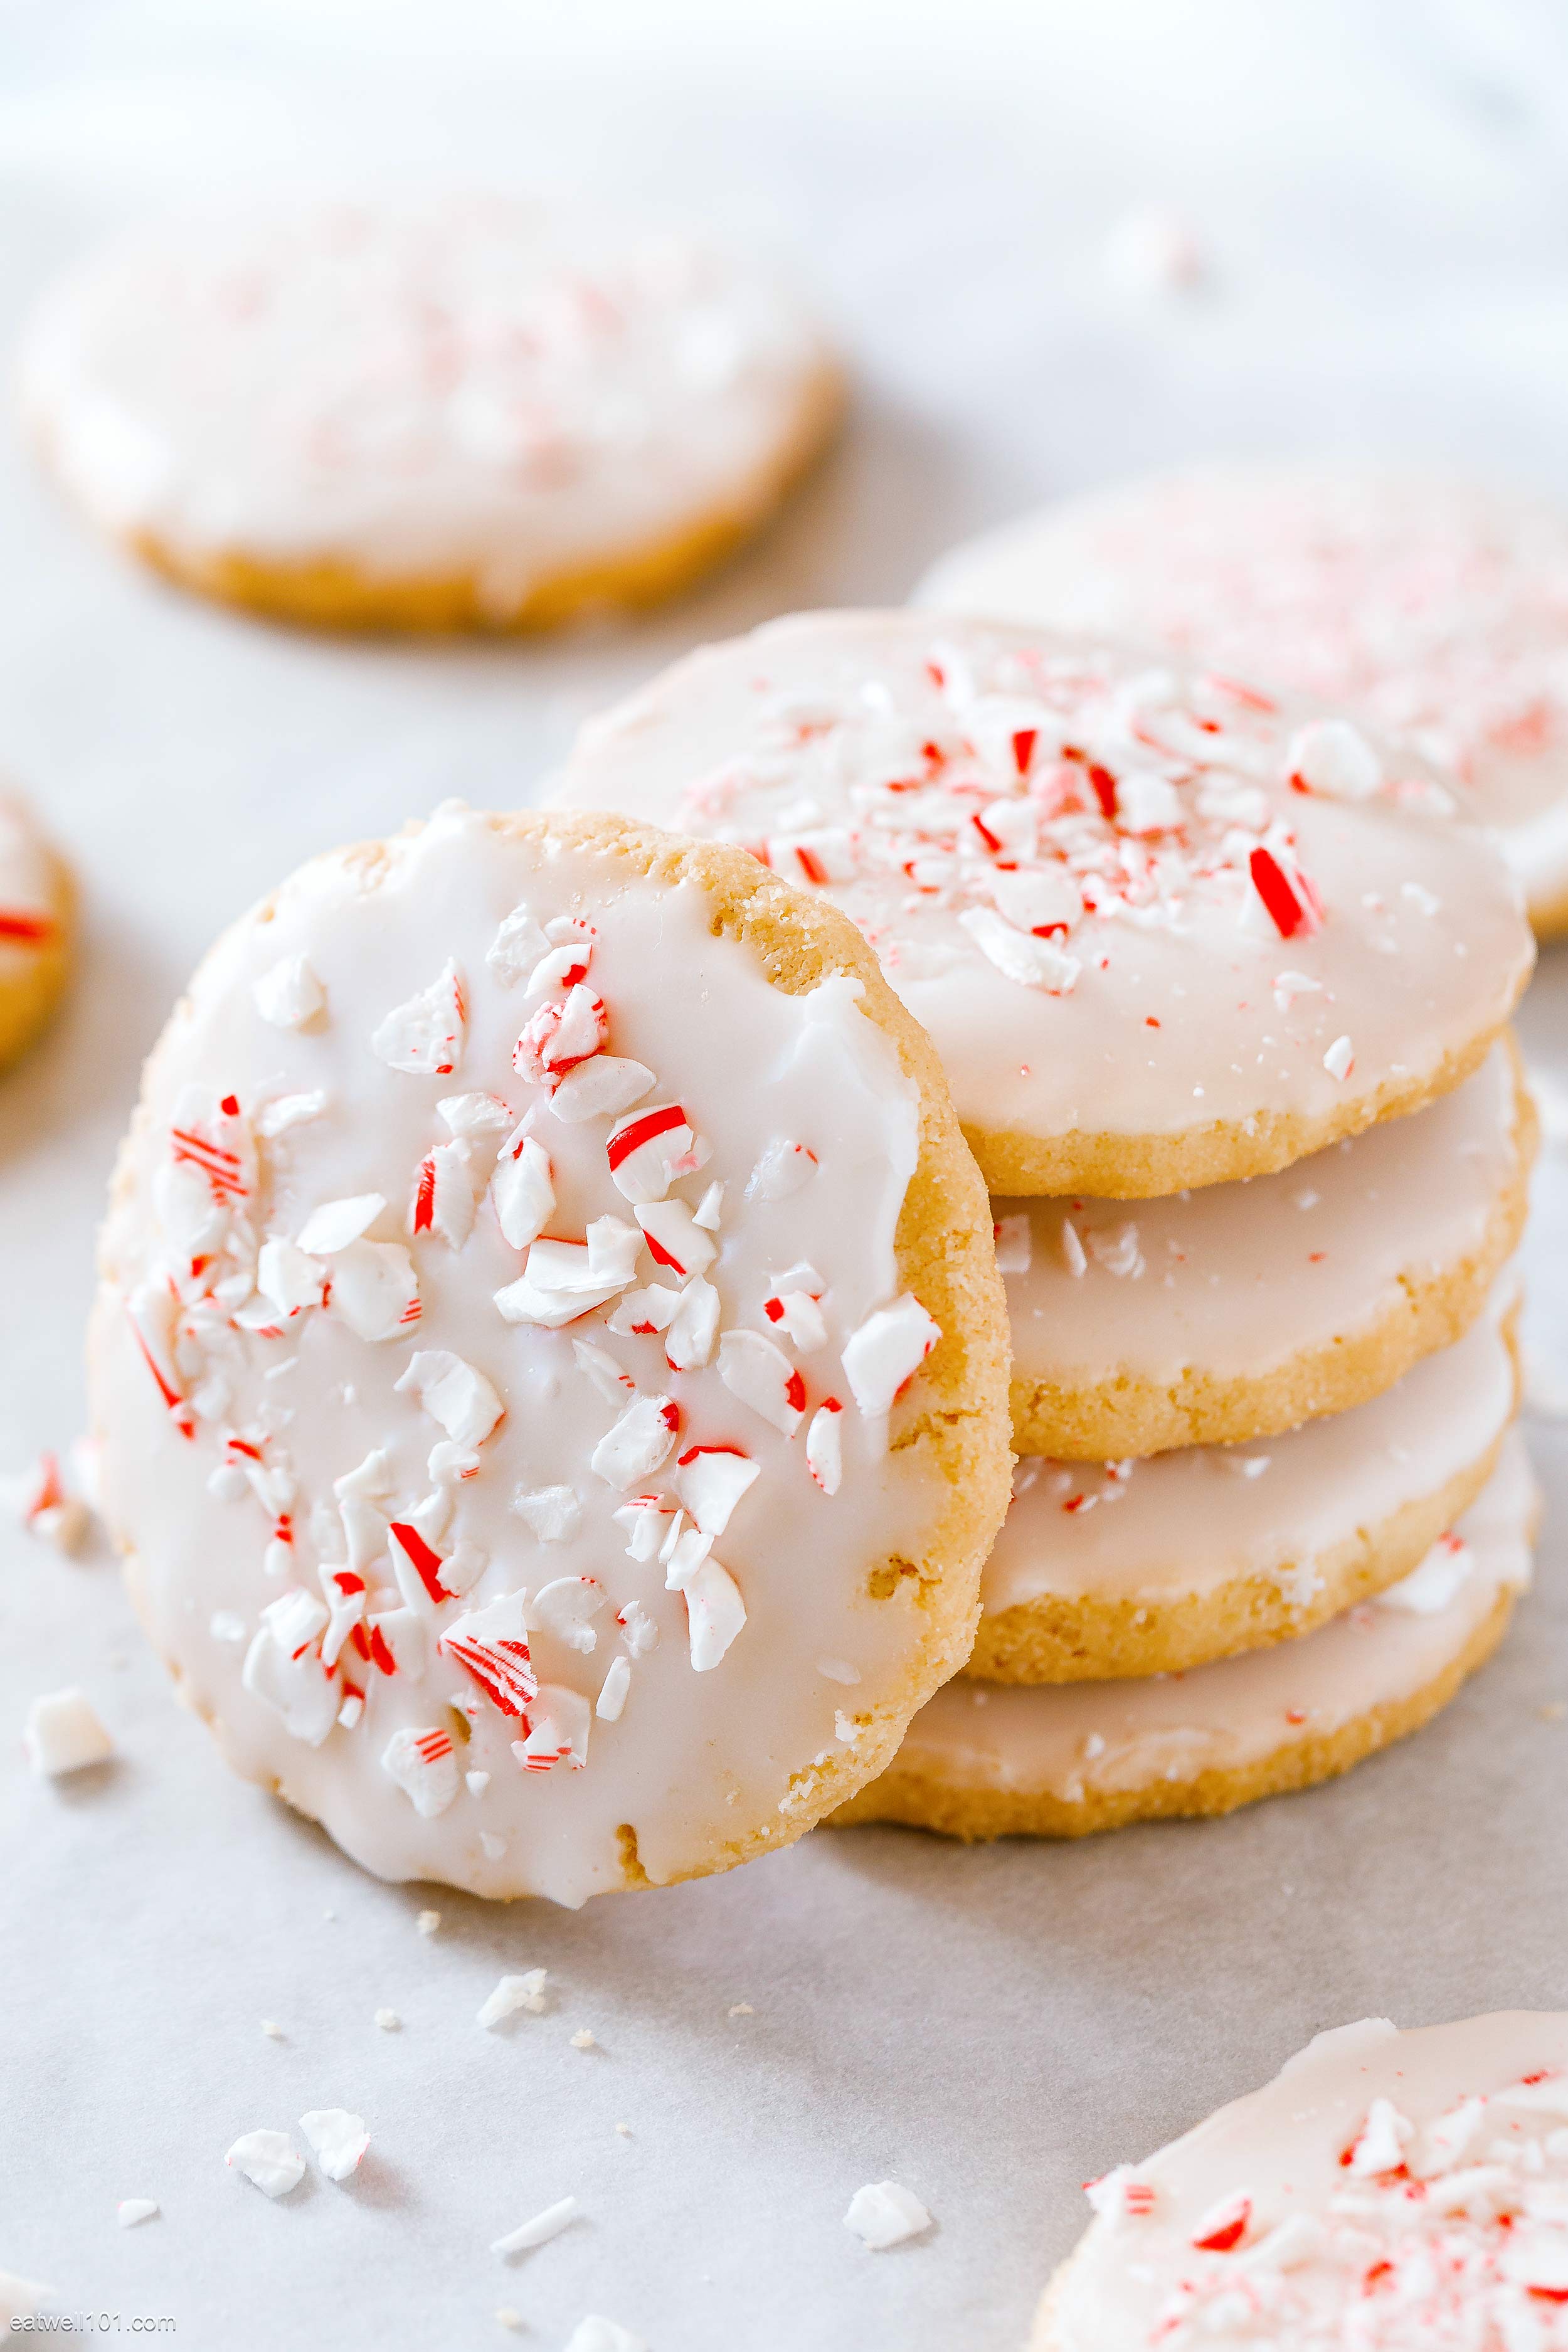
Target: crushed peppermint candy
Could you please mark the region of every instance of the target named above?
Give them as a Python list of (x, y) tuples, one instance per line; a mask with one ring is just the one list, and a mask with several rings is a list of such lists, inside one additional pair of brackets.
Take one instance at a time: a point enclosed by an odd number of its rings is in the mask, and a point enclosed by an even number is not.
[(121, 2200), (116, 2205), (116, 2221), (121, 2228), (134, 2227), (160, 2215), (161, 2209), (156, 2200), (142, 2198)]
[(285, 2133), (271, 2129), (258, 2129), (241, 2136), (229, 2148), (224, 2161), (273, 2200), (291, 2192), (304, 2176), (306, 2160), (294, 2149)]
[(521, 2012), (542, 2014), (546, 2007), (544, 1993), (547, 1973), (542, 1968), (519, 1974), (509, 1974), (500, 1979), (477, 2013), (478, 2024), (491, 2031), (512, 2015)]
[(361, 2117), (344, 2109), (310, 2110), (300, 2117), (300, 2126), (324, 2177), (337, 2183), (349, 2178), (360, 2164), (369, 2147), (369, 2135)]
[(23, 1745), (32, 1769), (39, 1777), (60, 1777), (104, 1761), (114, 1754), (113, 1743), (83, 1692), (73, 1687), (33, 1700), (23, 1732)]
[(568, 2226), (580, 2210), (578, 2199), (569, 2195), (548, 2207), (491, 2242), (490, 2252), (503, 2257), (539, 2247), (548, 2242)]
[(647, 2342), (619, 2323), (599, 2315), (589, 2315), (580, 2321), (563, 2347), (563, 2352), (650, 2352)]
[(932, 2216), (914, 2194), (896, 2182), (887, 2180), (864, 2186), (855, 2193), (845, 2214), (844, 2225), (871, 2251), (882, 2251), (917, 2236), (932, 2226)]

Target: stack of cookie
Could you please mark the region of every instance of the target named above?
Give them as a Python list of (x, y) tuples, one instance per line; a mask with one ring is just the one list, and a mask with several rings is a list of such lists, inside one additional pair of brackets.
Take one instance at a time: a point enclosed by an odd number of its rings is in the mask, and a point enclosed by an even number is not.
[(1283, 709), (1247, 683), (1039, 631), (906, 613), (804, 616), (695, 656), (584, 732), (559, 795), (737, 843), (848, 911), (938, 1047), (992, 1198), (1013, 1323), (1016, 1502), (986, 1571), (984, 1616), (970, 1668), (917, 1717), (896, 1764), (837, 1817), (904, 1819), (976, 1836), (1016, 1830), (1067, 1834), (1152, 1814), (1213, 1811), (1331, 1773), (1427, 1717), (1496, 1643), (1527, 1570), (1533, 1495), (1516, 1441), (1509, 1260), (1521, 1230), (1534, 1125), (1506, 1025), (1533, 953), (1518, 892), (1500, 857), (1415, 754), (1386, 755), (1349, 721)]

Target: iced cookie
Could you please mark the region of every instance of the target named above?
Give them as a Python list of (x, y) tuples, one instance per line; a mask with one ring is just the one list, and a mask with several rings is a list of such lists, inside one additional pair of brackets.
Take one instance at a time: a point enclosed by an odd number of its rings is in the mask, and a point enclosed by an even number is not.
[(21, 382), (25, 418), (61, 482), (101, 529), (187, 586), (270, 614), (322, 625), (427, 630), (544, 627), (597, 609), (646, 604), (677, 592), (762, 521), (826, 439), (840, 410), (840, 381), (816, 326), (794, 298), (757, 268), (688, 236), (497, 195), (395, 205), (340, 204), (268, 217), (188, 221), (145, 232), (89, 259), (45, 301), (25, 341)]
[(41, 835), (29, 810), (19, 801), (0, 793), (0, 1066), (16, 1058), (33, 1040), (55, 1007), (68, 969), (72, 908), (71, 884), (64, 863)]
[(941, 1690), (916, 1718), (892, 1767), (833, 1817), (837, 1824), (890, 1820), (976, 1840), (1013, 1833), (1072, 1837), (1145, 1819), (1221, 1814), (1248, 1801), (1325, 1780), (1426, 1722), (1490, 1654), (1505, 1630), (1516, 1593), (1529, 1582), (1536, 1496), (1521, 1440), (1512, 1435), (1478, 1502), (1406, 1578), (1308, 1635), (1173, 1676), (1037, 1687), (960, 1680)]
[(1512, 2011), (1405, 2032), (1376, 2017), (1320, 2034), (1263, 2089), (1237, 2100), (1140, 2164), (1121, 2164), (1086, 2188), (1096, 2218), (1047, 2290), (1031, 2342), (1037, 2352), (1205, 2352), (1219, 2341), (1239, 2352), (1341, 2347), (1375, 2352), (1559, 2352), (1568, 2346), (1568, 2013)]
[(1489, 1475), (1517, 1401), (1513, 1285), (1461, 1340), (1417, 1363), (1395, 1386), (1363, 1404), (1264, 1442), (1235, 1447), (1199, 1447), (1100, 1466), (1025, 1457), (1015, 1473), (1015, 1498), (984, 1574), (982, 1622), (967, 1671), (997, 1681), (1037, 1683), (1170, 1673), (1306, 1633), (1409, 1571), (1475, 1498)]
[(90, 1357), (104, 1506), (149, 1634), (239, 1772), (276, 1789), (377, 1874), (577, 1904), (597, 1890), (701, 1875), (788, 1843), (891, 1755), (910, 1715), (969, 1651), (982, 1562), (1006, 1503), (1005, 1325), (983, 1195), (932, 1056), (851, 926), (736, 854), (605, 820), (478, 815), (455, 805), (396, 838), (316, 859), (230, 929), (203, 963), (154, 1052), (113, 1185)]
[(993, 1192), (1149, 1196), (1268, 1171), (1446, 1092), (1482, 1060), (1529, 975), (1532, 947), (1512, 877), (1411, 751), (1389, 761), (1347, 722), (1289, 713), (1236, 680), (1151, 667), (1147, 656), (1038, 633), (906, 612), (798, 615), (691, 656), (584, 730), (556, 792), (565, 806), (609, 808), (746, 846), (787, 879), (808, 883), (853, 915), (943, 1059), (964, 1128)]
[(1046, 509), (944, 557), (916, 591), (919, 602), (989, 618), (1132, 635), (1344, 709), (1375, 730), (1415, 742), (1466, 782), (1525, 890), (1531, 917), (1543, 936), (1568, 928), (1568, 677), (1563, 661), (1568, 518), (1534, 499), (1451, 478), (1223, 464), (1160, 476)]
[(1342, 1412), (1385, 1389), (1427, 1351), (1450, 1345), (1470, 1324), (1523, 1229), (1537, 1121), (1510, 1038), (1461, 1087), (1411, 1118), (1383, 1122), (1277, 1174), (1144, 1202), (994, 1200), (993, 1207), (1012, 1324), (1014, 1442), (1021, 1452), (1100, 1461), (1270, 1434), (1316, 1415)]

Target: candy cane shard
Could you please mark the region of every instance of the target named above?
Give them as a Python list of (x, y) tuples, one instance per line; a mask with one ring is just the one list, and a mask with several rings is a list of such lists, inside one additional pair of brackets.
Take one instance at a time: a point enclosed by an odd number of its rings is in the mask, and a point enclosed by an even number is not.
[(1381, 761), (1370, 743), (1352, 724), (1341, 719), (1310, 722), (1290, 739), (1284, 763), (1289, 781), (1299, 789), (1352, 802), (1374, 798), (1384, 782)]
[(956, 919), (984, 956), (1008, 981), (1057, 996), (1071, 993), (1082, 971), (1081, 960), (1057, 947), (1051, 940), (1017, 928), (992, 908), (972, 907), (963, 908)]
[(626, 1556), (641, 1564), (658, 1558), (664, 1542), (667, 1522), (680, 1516), (659, 1493), (641, 1494), (616, 1510), (613, 1517), (627, 1533)]
[(395, 1576), (405, 1601), (416, 1610), (424, 1602), (433, 1605), (458, 1597), (457, 1587), (442, 1580), (447, 1564), (416, 1529), (407, 1522), (395, 1521), (388, 1524), (389, 1547)]
[(417, 1165), (408, 1218), (409, 1231), (416, 1236), (429, 1232), (454, 1249), (461, 1248), (471, 1232), (476, 1213), (474, 1182), (467, 1146), (457, 1142), (434, 1147)]
[(504, 1238), (516, 1249), (527, 1249), (540, 1235), (556, 1210), (552, 1163), (543, 1147), (520, 1126), (501, 1148), (491, 1180), (490, 1196)]
[(388, 1516), (378, 1506), (392, 1491), (389, 1458), (384, 1450), (374, 1448), (355, 1469), (333, 1482), (351, 1570), (363, 1574), (383, 1555), (387, 1542)]
[(618, 1654), (611, 1660), (595, 1706), (595, 1713), (601, 1720), (616, 1721), (622, 1715), (631, 1679), (630, 1659), (625, 1654)]
[(806, 1434), (805, 1455), (808, 1471), (816, 1484), (828, 1497), (837, 1494), (842, 1480), (842, 1406), (837, 1399), (827, 1398), (813, 1417)]
[(589, 1457), (592, 1471), (612, 1486), (624, 1492), (658, 1469), (672, 1449), (679, 1428), (679, 1409), (668, 1396), (640, 1397), (626, 1409)]
[(281, 1030), (300, 1031), (316, 1022), (326, 1007), (326, 992), (308, 956), (300, 954), (280, 960), (255, 982), (251, 995), (259, 1017)]
[(591, 1622), (607, 1606), (608, 1596), (603, 1585), (592, 1576), (572, 1576), (552, 1580), (537, 1592), (528, 1609), (529, 1623), (533, 1630), (545, 1630), (568, 1647), (583, 1655), (592, 1652), (598, 1642)]
[(185, 1398), (184, 1385), (174, 1363), (174, 1340), (178, 1314), (178, 1300), (165, 1281), (153, 1278), (138, 1286), (126, 1301), (127, 1315), (137, 1346), (166, 1408), (184, 1437), (195, 1438), (195, 1418)]
[(887, 1307), (878, 1309), (866, 1318), (847, 1342), (840, 1360), (858, 1410), (868, 1416), (887, 1413), (899, 1392), (942, 1337), (939, 1326), (914, 1297), (907, 1293)]
[(542, 1006), (521, 1031), (513, 1048), (513, 1070), (528, 1083), (553, 1086), (571, 1070), (600, 1052), (608, 1035), (608, 1017), (602, 1001), (586, 985), (577, 984), (561, 1001), (552, 1001)]
[(453, 1442), (466, 1449), (479, 1447), (491, 1433), (504, 1415), (505, 1407), (490, 1381), (462, 1358), (447, 1350), (417, 1350), (395, 1385), (395, 1391), (412, 1393)]
[(638, 1112), (616, 1124), (606, 1141), (606, 1154), (612, 1182), (635, 1207), (663, 1200), (677, 1174), (696, 1153), (697, 1139), (682, 1105), (666, 1104)]
[(659, 1635), (658, 1624), (638, 1601), (633, 1599), (616, 1616), (627, 1654), (633, 1659), (645, 1655), (658, 1645)]
[(330, 1621), (330, 1612), (316, 1597), (299, 1588), (262, 1610), (260, 1625), (247, 1653), (241, 1677), (244, 1689), (279, 1715), (289, 1734), (312, 1748), (322, 1745), (334, 1727), (342, 1699), (335, 1680), (324, 1665), (315, 1645)]
[(284, 2196), (296, 2187), (305, 2173), (305, 2161), (291, 2146), (284, 2133), (263, 2128), (240, 2136), (226, 2153), (225, 2162), (270, 2198)]
[(606, 1319), (606, 1328), (618, 1336), (650, 1335), (667, 1331), (679, 1307), (683, 1293), (669, 1286), (656, 1284), (626, 1291)]
[(107, 1759), (113, 1752), (113, 1743), (83, 1692), (74, 1686), (33, 1700), (23, 1732), (23, 1747), (32, 1770), (40, 1777), (59, 1777)]
[(371, 1037), (372, 1051), (391, 1068), (412, 1075), (451, 1075), (461, 1063), (466, 1033), (467, 1016), (462, 983), (455, 963), (449, 961), (430, 986), (389, 1013)]
[(486, 956), (487, 965), (502, 983), (509, 986), (534, 968), (540, 959), (548, 952), (550, 944), (543, 930), (525, 905), (519, 905), (502, 920)]
[(608, 1350), (586, 1340), (573, 1341), (573, 1354), (577, 1364), (602, 1397), (618, 1405), (624, 1405), (627, 1396), (636, 1394), (636, 1382)]
[(804, 1416), (805, 1395), (803, 1377), (776, 1345), (760, 1335), (742, 1328), (724, 1331), (719, 1340), (719, 1376), (729, 1390), (787, 1437), (794, 1434)]
[(551, 1097), (551, 1109), (557, 1119), (578, 1124), (591, 1118), (619, 1115), (639, 1101), (655, 1085), (654, 1072), (634, 1060), (600, 1053), (566, 1074)]
[(667, 1199), (634, 1206), (634, 1214), (657, 1264), (682, 1277), (701, 1274), (717, 1255), (717, 1246), (709, 1234), (697, 1226), (690, 1209), (684, 1201)]
[(724, 1532), (736, 1507), (761, 1474), (761, 1465), (734, 1446), (700, 1445), (689, 1449), (679, 1457), (675, 1482), (682, 1502), (701, 1533), (714, 1538)]
[(538, 1687), (525, 1627), (525, 1591), (520, 1591), (458, 1617), (447, 1630), (437, 1644), (472, 1676), (492, 1706), (505, 1717), (519, 1720), (526, 1715)]
[(730, 1572), (711, 1557), (704, 1557), (690, 1568), (678, 1568), (673, 1562), (667, 1581), (683, 1593), (689, 1612), (689, 1659), (694, 1672), (708, 1672), (719, 1665), (747, 1620), (741, 1591)]
[(698, 1274), (690, 1278), (679, 1293), (666, 1330), (666, 1358), (673, 1370), (691, 1370), (705, 1367), (710, 1359), (721, 1312), (721, 1299), (717, 1289)]
[(457, 1798), (460, 1776), (450, 1734), (437, 1727), (417, 1728), (405, 1727), (394, 1733), (382, 1755), (382, 1767), (406, 1794), (419, 1817), (428, 1819), (441, 1815)]
[(745, 1187), (746, 1200), (776, 1201), (798, 1192), (817, 1171), (817, 1156), (804, 1144), (783, 1138), (774, 1138), (767, 1144), (752, 1170)]
[(258, 1291), (284, 1320), (323, 1303), (327, 1276), (323, 1266), (294, 1244), (275, 1235), (263, 1243), (258, 1255), (256, 1279)]
[(525, 1739), (512, 1743), (512, 1754), (526, 1771), (546, 1771), (562, 1763), (579, 1770), (586, 1765), (592, 1717), (589, 1704), (582, 1695), (564, 1685), (542, 1683), (530, 1713), (531, 1727)]
[(807, 1352), (826, 1344), (826, 1324), (816, 1298), (806, 1291), (795, 1289), (771, 1296), (764, 1303), (763, 1312), (772, 1326), (787, 1337), (795, 1347)]
[(325, 2178), (334, 2181), (345, 2180), (356, 2168), (369, 2147), (369, 2135), (362, 2117), (343, 2109), (310, 2110), (300, 2118), (300, 2125)]
[(574, 1489), (570, 1485), (560, 1484), (531, 1490), (518, 1488), (513, 1495), (509, 1507), (522, 1518), (540, 1541), (566, 1541), (577, 1533), (582, 1521), (582, 1504)]
[(331, 1257), (328, 1311), (363, 1340), (380, 1343), (405, 1335), (421, 1320), (422, 1306), (417, 1277), (408, 1251), (401, 1244), (356, 1239)]

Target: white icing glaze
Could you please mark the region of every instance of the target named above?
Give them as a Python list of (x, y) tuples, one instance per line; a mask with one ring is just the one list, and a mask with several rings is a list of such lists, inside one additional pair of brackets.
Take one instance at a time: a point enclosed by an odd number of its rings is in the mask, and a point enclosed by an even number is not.
[(1384, 1393), (1345, 1412), (1310, 1422), (1291, 1433), (1237, 1446), (1184, 1448), (1141, 1461), (1100, 1466), (1025, 1457), (1015, 1473), (1015, 1499), (984, 1572), (983, 1602), (992, 1613), (1037, 1599), (1125, 1599), (1154, 1610), (1173, 1610), (1239, 1579), (1274, 1580), (1296, 1605), (1306, 1606), (1321, 1585), (1314, 1562), (1438, 1490), (1464, 1466), (1482, 1461), (1511, 1417), (1515, 1401), (1514, 1362), (1500, 1328), (1500, 1314), (1514, 1302), (1511, 1283), (1490, 1312), (1454, 1346), (1426, 1357)]
[(746, 511), (819, 386), (826, 362), (818, 333), (792, 298), (753, 268), (681, 235), (493, 195), (374, 205), (344, 203), (264, 218), (184, 220), (145, 231), (84, 262), (43, 305), (26, 340), (22, 369), (23, 404), (71, 490), (108, 529), (147, 533), (195, 558), (235, 551), (270, 561), (347, 560), (373, 577), (478, 575), (487, 606), (504, 620), (542, 580), (671, 539), (718, 511)]
[[(866, 1588), (889, 1552), (919, 1546), (946, 1490), (910, 1448), (889, 1450), (885, 1390), (913, 1370), (932, 1330), (899, 1307), (895, 1228), (917, 1151), (918, 1098), (845, 975), (798, 996), (771, 986), (752, 949), (713, 930), (712, 902), (698, 882), (654, 885), (606, 855), (509, 835), (453, 808), (377, 856), (351, 851), (314, 862), (219, 941), (154, 1054), (108, 1230), (94, 1366), (106, 1516), (140, 1557), (133, 1576), (152, 1634), (244, 1772), (272, 1781), (373, 1871), (573, 1903), (622, 1878), (616, 1832), (630, 1824), (647, 1875), (663, 1883), (761, 1835), (786, 1843), (821, 1805), (796, 1778), (914, 1703), (926, 1637), (906, 1579), (884, 1600)], [(514, 1041), (567, 1028), (571, 988), (603, 1001), (608, 1047), (549, 1092), (513, 1073)], [(805, 1180), (772, 1198), (748, 1182), (781, 1139), (813, 1155)], [(634, 1108), (584, 1117), (583, 1081), (606, 1074)], [(553, 1207), (510, 1182), (529, 1142), (540, 1148)], [(816, 1306), (790, 1334), (767, 1313), (781, 1286)], [(640, 1224), (700, 1267), (689, 1280), (645, 1250)], [(818, 1420), (833, 1426), (832, 1462), (805, 1454)], [(818, 1667), (824, 1656), (853, 1668), (854, 1697)], [(281, 1027), (307, 975), (315, 1013)], [(472, 1733), (449, 1757), (456, 1702)]]
[(1264, 2088), (1232, 2103), (1142, 2162), (1121, 2167), (1088, 2187), (1098, 2213), (1048, 2298), (1037, 2343), (1051, 2352), (1187, 2352), (1218, 2342), (1272, 2352), (1561, 2352), (1568, 2344), (1568, 2013), (1517, 2011), (1403, 2032), (1375, 2017), (1320, 2034)]
[(18, 801), (0, 796), (0, 985), (9, 977), (24, 978), (31, 969), (40, 949), (57, 945), (65, 913), (63, 878), (58, 861), (40, 835), (29, 810)]
[[(610, 807), (752, 847), (792, 881), (817, 883), (858, 921), (942, 1056), (961, 1116), (972, 1129), (1053, 1139), (1078, 1132), (1171, 1138), (1271, 1114), (1351, 1129), (1366, 1122), (1380, 1089), (1435, 1080), (1448, 1057), (1504, 1015), (1531, 953), (1512, 882), (1478, 834), (1436, 812), (1414, 754), (1354, 800), (1376, 755), (1352, 730), (1300, 740), (1298, 721), (1210, 679), (1154, 671), (1144, 657), (1026, 630), (894, 613), (798, 615), (691, 656), (584, 730), (555, 793), (564, 805)], [(1326, 789), (1291, 790), (1304, 764)]]
[(948, 554), (916, 590), (919, 603), (998, 619), (1135, 635), (1352, 710), (1385, 734), (1405, 734), (1469, 782), (1536, 908), (1568, 891), (1568, 670), (1562, 653), (1568, 617), (1568, 518), (1532, 499), (1448, 478), (1230, 465), (1163, 475), (1049, 508)]
[(1274, 1174), (1141, 1202), (995, 1199), (994, 1218), (1026, 1221), (999, 1232), (1013, 1340), (1015, 1374), (1087, 1388), (1122, 1373), (1166, 1387), (1188, 1373), (1264, 1383), (1303, 1352), (1352, 1340), (1397, 1311), (1407, 1282), (1434, 1280), (1461, 1265), (1482, 1248), (1501, 1198), (1521, 1175), (1515, 1069), (1509, 1049), (1500, 1044), (1469, 1081), (1419, 1113), (1382, 1123)]
[(1419, 1693), (1458, 1655), (1494, 1607), (1500, 1591), (1527, 1584), (1535, 1491), (1521, 1440), (1510, 1436), (1492, 1478), (1474, 1506), (1407, 1580), (1307, 1635), (1181, 1674), (1126, 1681), (1030, 1687), (957, 1680), (942, 1688), (912, 1722), (894, 1769), (921, 1773), (952, 1789), (1048, 1793), (1069, 1804), (1169, 1780), (1187, 1781), (1210, 1769), (1241, 1770), (1296, 1740), (1324, 1738), (1377, 1707)]

